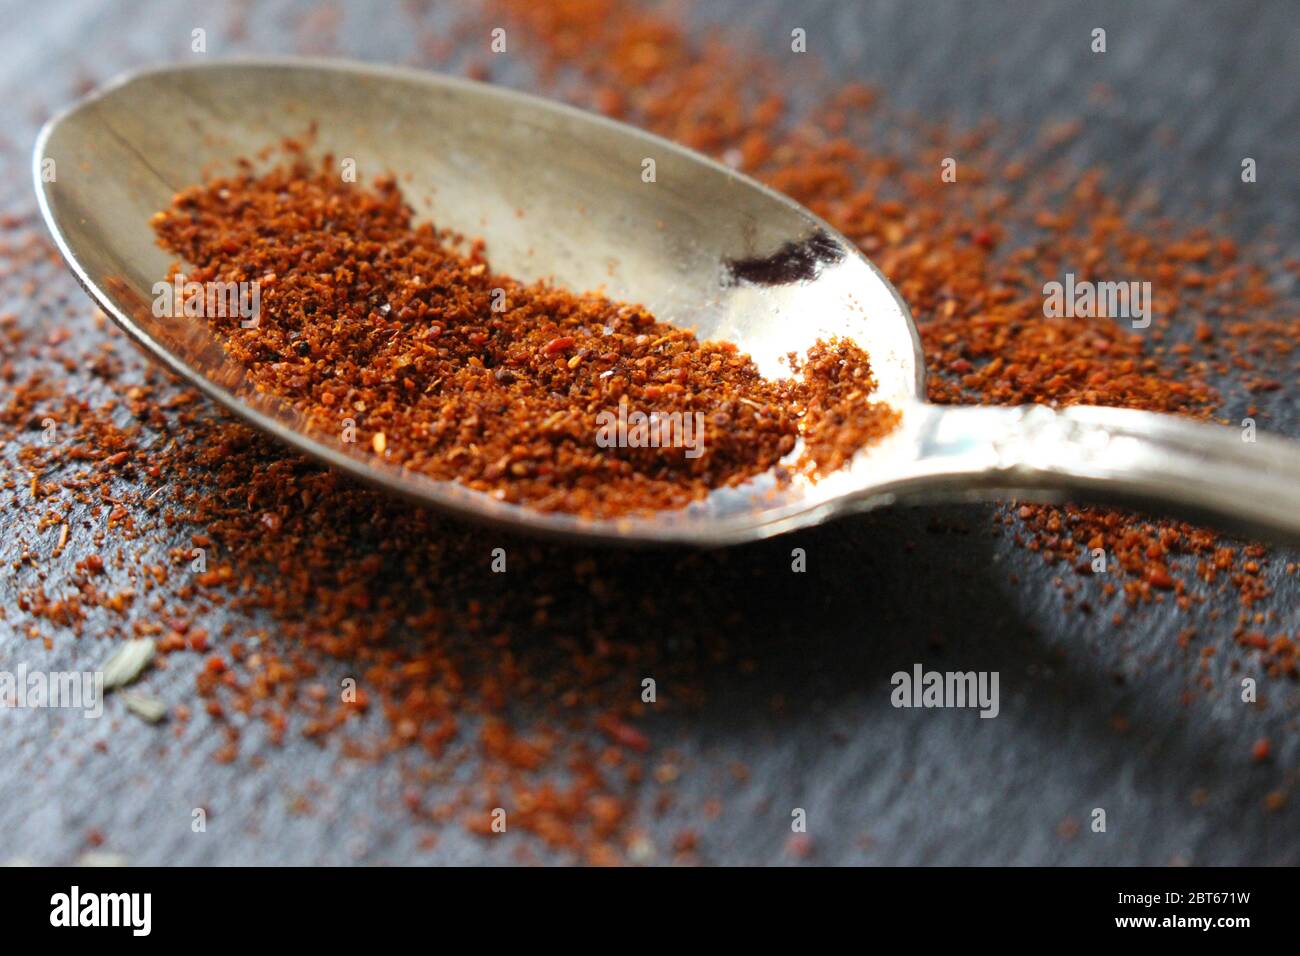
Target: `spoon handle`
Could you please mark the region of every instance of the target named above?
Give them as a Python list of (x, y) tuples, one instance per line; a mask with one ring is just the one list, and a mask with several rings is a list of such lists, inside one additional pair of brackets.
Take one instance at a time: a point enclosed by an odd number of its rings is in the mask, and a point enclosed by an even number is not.
[(922, 405), (918, 431), (917, 459), (897, 495), (936, 498), (1019, 496), (1028, 500), (1098, 502), (1133, 505), (1212, 524), (1227, 531), (1300, 545), (1300, 442), (1257, 434), (1249, 418), (1238, 428), (1198, 423), (1169, 415), (1111, 407), (1083, 406), (1055, 409), (1044, 406), (999, 407)]

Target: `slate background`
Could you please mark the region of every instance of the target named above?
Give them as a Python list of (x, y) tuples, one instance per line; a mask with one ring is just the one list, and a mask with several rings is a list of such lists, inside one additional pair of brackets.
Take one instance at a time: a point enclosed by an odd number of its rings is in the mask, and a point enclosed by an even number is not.
[[(1105, 614), (1067, 613), (1043, 561), (989, 534), (991, 507), (887, 512), (727, 554), (710, 580), (722, 607), (759, 599), (764, 611), (755, 672), (719, 668), (701, 710), (657, 718), (652, 731), (682, 769), (676, 805), (661, 817), (644, 814), (657, 862), (672, 862), (672, 836), (687, 826), (699, 833), (701, 863), (785, 863), (791, 806), (807, 809), (817, 862), (883, 864), (1300, 863), (1300, 798), (1265, 812), (1264, 795), (1294, 788), (1299, 750), (1295, 682), (1269, 680), (1229, 638), (1234, 605), (1205, 606), (1192, 619), (1152, 606), (1116, 631)], [(1071, 149), (1079, 160), (1104, 162), (1133, 190), (1157, 186), (1169, 212), (1191, 223), (1226, 214), (1236, 236), (1272, 241), (1278, 261), (1295, 256), (1300, 202), (1300, 10), (1293, 1), (1224, 3), (890, 2), (727, 0), (694, 11), (700, 30), (743, 28), (787, 50), (790, 26), (803, 26), (832, 76), (875, 82), (895, 105), (972, 120), (991, 115), (1028, 126), (1084, 114), (1090, 119)], [(107, 850), (136, 863), (501, 863), (516, 859), (515, 838), (486, 841), (449, 824), (430, 852), (400, 802), (398, 767), (354, 763), (291, 735), (284, 749), (262, 748), (263, 768), (217, 766), (209, 756), (219, 742), (198, 716), (182, 738), (134, 719), (110, 703), (108, 719), (90, 722), (62, 712), (0, 712), (0, 859), (66, 864), (88, 849), (87, 832), (100, 830)], [(449, 6), (358, 2), (300, 24), (305, 3), (0, 2), (0, 174), (2, 210), (30, 216), (29, 151), (40, 123), (79, 92), (125, 68), (184, 57), (191, 27), (206, 26), (212, 55), (246, 52), (325, 52), (385, 62), (421, 63), (421, 42), (438, 36)], [(966, 712), (892, 710), (888, 675), (916, 661), (941, 669), (993, 669), (1001, 672), (1002, 714), (994, 721)], [(25, 328), (63, 321), (93, 342), (89, 303), (62, 268), (42, 263), (0, 281), (0, 312), (16, 312)], [(93, 668), (108, 647), (60, 635), (48, 652), (0, 619), (0, 667)], [(1300, 630), (1299, 581), (1279, 574), (1289, 555), (1274, 552), (1274, 632)], [(0, 599), (11, 606), (18, 585), (10, 564), (33, 531), (9, 510), (0, 544)], [(146, 689), (172, 703), (192, 699), (194, 659), (148, 676)], [(1299, 436), (1294, 379), (1266, 403), (1262, 426)], [(809, 574), (753, 577), (754, 568), (781, 568), (795, 543), (809, 549)], [(1193, 693), (1200, 671), (1195, 647), (1214, 645), (1215, 691)], [(1239, 704), (1233, 666), (1261, 679), (1262, 705)], [(662, 580), (662, 564), (645, 557), (646, 586), (700, 587), (699, 582)], [(1102, 80), (1118, 94), (1109, 108), (1090, 106), (1087, 93)], [(1253, 765), (1249, 745), (1265, 734), (1273, 741), (1274, 760)], [(1237, 177), (1242, 155), (1258, 159), (1260, 182), (1248, 188)], [(495, 80), (527, 84), (523, 63), (498, 66)], [(1088, 53), (1089, 30), (1107, 27), (1110, 53)], [(1087, 832), (1088, 813), (1098, 805), (1108, 811), (1108, 833)], [(190, 834), (190, 809), (210, 808), (209, 833)], [(1191, 622), (1201, 632), (1191, 653), (1173, 638)], [(749, 764), (751, 780), (740, 787), (726, 770), (735, 759)], [(1085, 826), (1072, 840), (1059, 831), (1067, 818)], [(726, 807), (716, 820), (702, 808), (714, 796)], [(294, 811), (305, 794), (314, 811)]]

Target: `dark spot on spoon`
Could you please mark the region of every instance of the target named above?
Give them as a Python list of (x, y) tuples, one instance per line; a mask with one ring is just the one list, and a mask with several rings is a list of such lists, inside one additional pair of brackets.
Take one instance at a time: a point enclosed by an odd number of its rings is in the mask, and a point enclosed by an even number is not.
[(780, 285), (813, 280), (823, 265), (840, 261), (844, 256), (844, 251), (838, 242), (825, 231), (820, 230), (796, 242), (788, 242), (768, 256), (726, 261), (727, 274), (732, 282), (745, 282), (761, 285)]

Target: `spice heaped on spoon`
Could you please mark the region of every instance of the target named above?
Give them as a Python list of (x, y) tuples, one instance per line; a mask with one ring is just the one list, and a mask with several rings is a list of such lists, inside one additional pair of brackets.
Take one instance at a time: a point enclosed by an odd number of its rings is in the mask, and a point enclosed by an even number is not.
[[(1150, 505), (1256, 534), (1300, 539), (1300, 454), (1291, 443), (1265, 437), (1245, 446), (1236, 432), (1143, 412), (1094, 407), (940, 408), (923, 403), (923, 364), (910, 314), (893, 289), (852, 244), (803, 208), (719, 164), (638, 130), (533, 97), (475, 83), (401, 70), (284, 60), (209, 64), (137, 74), (86, 100), (43, 130), (36, 153), (84, 167), (84, 174), (38, 185), (43, 210), (64, 256), (109, 314), (164, 362), (257, 426), (340, 469), (449, 511), (526, 530), (618, 542), (731, 543), (770, 535), (896, 501), (1006, 496), (1117, 501)], [(557, 289), (603, 289), (608, 301), (589, 298), (543, 341), (495, 328), (483, 342), (457, 341), (460, 398), (476, 401), (512, 373), (537, 392), (534, 411), (555, 400), (541, 389), (583, 383), (597, 334), (587, 318), (614, 318), (617, 302), (639, 302), (656, 339), (691, 328), (698, 339), (672, 339), (656, 347), (689, 356), (688, 381), (717, 357), (704, 342), (732, 341), (752, 364), (728, 365), (729, 384), (781, 379), (791, 354), (828, 372), (826, 422), (878, 402), (897, 417), (889, 429), (817, 479), (794, 473), (787, 482), (757, 466), (792, 434), (760, 411), (748, 421), (761, 437), (757, 450), (713, 433), (733, 453), (712, 459), (611, 457), (633, 470), (584, 475), (575, 432), (564, 432), (563, 491), (547, 498), (533, 435), (516, 434), (523, 452), (478, 460), (454, 482), (431, 476), (413, 438), (451, 456), (446, 440), (478, 413), (472, 404), (456, 422), (406, 415), (400, 402), (377, 409), (345, 389), (329, 387), (297, 340), (265, 342), (232, 329), (231, 349), (264, 348), (241, 361), (202, 323), (153, 314), (151, 290), (175, 257), (157, 246), (150, 219), (213, 166), (273, 147), (283, 138), (286, 115), (316, 122), (319, 154), (346, 157), (370, 178), (395, 171), (418, 217), (461, 235), (482, 237), (494, 264), (482, 276), (517, 276), (516, 294), (545, 278)], [(332, 337), (386, 361), (391, 382), (359, 366), (348, 379), (388, 397), (406, 394), (401, 368), (420, 310), (393, 320), (391, 303), (355, 296), (357, 283), (377, 283), (358, 268), (329, 274), (365, 321)], [(606, 478), (632, 480), (638, 466), (659, 511), (622, 514), (590, 489)], [(369, 441), (346, 441), (343, 421), (324, 433), (314, 413), (334, 401)], [(165, 118), (184, 114), (209, 135), (178, 142)], [(653, 364), (638, 387), (671, 385), (657, 354), (630, 353)], [(233, 278), (254, 273), (239, 259), (253, 252), (234, 243), (222, 251)], [(284, 334), (320, 326), (287, 311), (270, 324)], [(807, 434), (817, 423), (815, 403), (789, 404)], [(532, 504), (500, 499), (524, 483), (539, 494)], [(450, 337), (473, 325), (459, 316), (433, 324)], [(874, 392), (851, 372), (869, 355)], [(562, 392), (557, 412), (582, 406), (583, 395)], [(552, 291), (552, 307), (573, 308), (574, 294)], [(521, 350), (495, 353), (489, 343), (502, 336)], [(646, 158), (655, 160), (653, 182), (642, 179)], [(375, 209), (381, 246), (385, 213)], [(431, 374), (422, 388), (447, 385)], [(397, 321), (402, 344), (389, 345)]]
[(310, 165), (293, 145), (289, 162), (262, 174), (247, 169), (180, 193), (154, 223), (162, 245), (185, 260), (173, 268), (197, 291), (218, 283), (263, 283), (257, 323), (227, 308), (207, 317), (213, 332), (260, 388), (289, 400), (322, 436), (337, 433), (393, 463), (533, 508), (602, 518), (684, 507), (713, 491), (771, 471), (781, 480), (791, 471), (815, 476), (834, 470), (895, 424), (896, 414), (870, 397), (876, 387), (865, 352), (848, 340), (817, 342), (805, 356), (788, 357), (794, 377), (769, 381), (734, 344), (701, 341), (691, 332), (656, 320), (646, 309), (539, 283), (523, 283), (491, 271), (481, 248), (460, 251), (430, 223), (417, 225), (393, 177), (382, 178), (373, 188), (341, 180), (334, 156)]

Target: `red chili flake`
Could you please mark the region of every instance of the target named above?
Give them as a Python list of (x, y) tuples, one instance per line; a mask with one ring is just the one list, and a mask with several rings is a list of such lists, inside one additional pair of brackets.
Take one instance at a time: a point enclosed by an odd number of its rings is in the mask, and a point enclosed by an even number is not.
[(815, 843), (807, 833), (803, 834), (793, 834), (787, 839), (786, 852), (791, 856), (802, 860), (809, 859), (815, 853)]
[(1172, 589), (1175, 583), (1168, 573), (1163, 567), (1157, 566), (1151, 566), (1147, 572), (1147, 579), (1151, 586), (1162, 589)]
[(641, 732), (635, 728), (613, 717), (605, 717), (599, 723), (600, 729), (616, 742), (640, 752), (647, 752), (650, 747), (649, 739)]
[(562, 336), (551, 340), (545, 344), (542, 350), (544, 355), (551, 356), (559, 354), (573, 347), (577, 340), (571, 336)]

